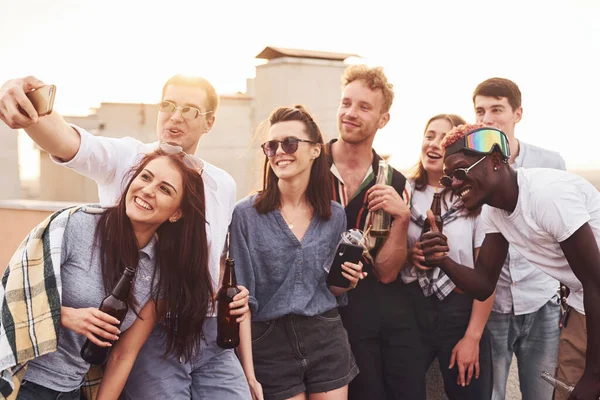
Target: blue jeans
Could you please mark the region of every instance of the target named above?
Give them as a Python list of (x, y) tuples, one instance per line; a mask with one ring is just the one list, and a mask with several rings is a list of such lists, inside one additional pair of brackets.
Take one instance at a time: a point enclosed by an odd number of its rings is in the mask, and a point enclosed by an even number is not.
[(53, 390), (29, 381), (24, 380), (21, 385), (16, 399), (19, 400), (80, 400), (80, 389), (78, 388), (69, 392), (61, 392)]
[(511, 362), (514, 354), (518, 362), (520, 388), (523, 400), (552, 400), (553, 387), (540, 378), (541, 372), (546, 371), (552, 373), (555, 369), (557, 360), (560, 330), (558, 325), (561, 313), (557, 298), (557, 296), (549, 301), (537, 311), (529, 314), (522, 315), (491, 313), (487, 325), (491, 337), (493, 364), (494, 369), (493, 374), (494, 385), (492, 400), (504, 400), (506, 395), (506, 385)]
[(251, 399), (249, 388), (241, 365), (233, 350), (220, 348), (216, 345), (217, 325), (216, 317), (207, 317), (204, 323), (204, 333), (207, 339), (202, 341), (199, 354), (188, 362), (182, 361), (171, 355), (163, 360), (165, 333), (161, 325), (155, 327), (150, 336), (140, 351), (123, 392), (125, 399), (130, 400), (163, 399), (178, 400), (220, 399), (243, 400)]

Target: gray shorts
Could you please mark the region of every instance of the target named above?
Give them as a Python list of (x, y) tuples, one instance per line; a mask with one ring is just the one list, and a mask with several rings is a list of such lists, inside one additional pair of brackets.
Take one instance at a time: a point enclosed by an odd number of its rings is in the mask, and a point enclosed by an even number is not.
[(204, 326), (206, 341), (202, 341), (200, 354), (188, 362), (182, 362), (172, 355), (163, 360), (165, 334), (161, 325), (155, 327), (139, 354), (136, 360), (123, 392), (126, 399), (134, 400), (161, 399), (183, 400), (214, 399), (242, 400), (251, 399), (249, 388), (240, 363), (233, 350), (220, 349), (216, 344), (216, 317), (211, 317), (206, 319)]
[(337, 309), (333, 309), (320, 315), (310, 317), (294, 315), (288, 315), (275, 320), (264, 322), (252, 322), (252, 337), (254, 366), (257, 379), (262, 386), (265, 399), (270, 400), (286, 399), (303, 392), (316, 393), (331, 391), (347, 385), (359, 372), (353, 355), (351, 351), (346, 331), (343, 326)]

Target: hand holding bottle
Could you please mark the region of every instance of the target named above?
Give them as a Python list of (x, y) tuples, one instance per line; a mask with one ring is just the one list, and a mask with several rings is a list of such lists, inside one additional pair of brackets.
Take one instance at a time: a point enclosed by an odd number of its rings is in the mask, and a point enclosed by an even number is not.
[(600, 378), (596, 374), (588, 372), (589, 371), (585, 370), (582, 376), (570, 394), (568, 400), (596, 400), (600, 398)]
[(428, 232), (422, 235), (419, 245), (423, 252), (422, 261), (426, 261), (430, 265), (436, 265), (441, 263), (448, 257), (447, 253), (449, 250), (447, 239), (445, 235), (440, 232), (436, 222), (435, 217), (432, 211), (428, 209), (427, 213), (427, 217), (431, 226), (431, 231)]
[(233, 302), (229, 303), (230, 313), (233, 316), (238, 316), (236, 320), (237, 323), (241, 323), (243, 321), (248, 317), (250, 309), (248, 304), (249, 298), (249, 292), (247, 288), (238, 284), (237, 287), (240, 292), (233, 297)]
[[(120, 332), (116, 325), (120, 324), (118, 320), (110, 315), (101, 311), (96, 308), (82, 308), (78, 309), (64, 306), (61, 309), (61, 325), (66, 328), (76, 333), (84, 336), (96, 345), (103, 347), (110, 347), (112, 341), (118, 340), (118, 336)], [(108, 341), (102, 341), (101, 338), (107, 339)]]

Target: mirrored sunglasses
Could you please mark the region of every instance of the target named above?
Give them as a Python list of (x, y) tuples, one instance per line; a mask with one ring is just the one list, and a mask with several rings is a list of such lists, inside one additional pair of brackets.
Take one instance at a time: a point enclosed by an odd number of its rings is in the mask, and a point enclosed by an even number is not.
[(465, 149), (482, 154), (491, 154), (496, 147), (500, 150), (502, 154), (506, 159), (510, 158), (510, 149), (507, 137), (505, 135), (502, 131), (494, 128), (485, 127), (476, 130), (467, 134), (455, 143), (446, 148), (444, 158), (448, 157), (448, 156)]

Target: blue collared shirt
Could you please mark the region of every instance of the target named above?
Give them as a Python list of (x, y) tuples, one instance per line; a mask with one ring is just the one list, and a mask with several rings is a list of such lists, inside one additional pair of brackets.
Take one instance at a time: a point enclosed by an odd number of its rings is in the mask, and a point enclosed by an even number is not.
[(327, 287), (326, 282), (327, 274), (340, 238), (346, 227), (346, 218), (344, 210), (340, 205), (332, 201), (332, 215), (330, 221), (325, 221), (314, 215), (301, 243), (289, 228), (278, 209), (266, 214), (259, 214), (253, 205), (257, 195), (253, 195), (242, 200), (236, 205), (230, 230), (230, 255), (235, 261), (236, 276), (239, 285), (244, 285), (250, 292), (249, 304), (252, 309), (252, 321), (268, 321), (289, 314), (312, 316), (321, 314), (347, 302), (345, 294), (339, 297), (340, 303)]
[[(496, 289), (496, 295), (492, 311), (504, 314), (514, 312), (515, 315), (522, 315), (537, 311), (549, 301), (557, 292), (559, 282), (531, 264), (511, 245), (500, 275)], [(519, 141), (520, 147), (519, 153), (512, 168), (550, 168), (566, 170), (564, 159), (558, 153), (544, 149)]]

